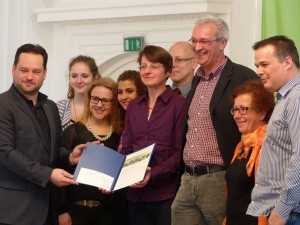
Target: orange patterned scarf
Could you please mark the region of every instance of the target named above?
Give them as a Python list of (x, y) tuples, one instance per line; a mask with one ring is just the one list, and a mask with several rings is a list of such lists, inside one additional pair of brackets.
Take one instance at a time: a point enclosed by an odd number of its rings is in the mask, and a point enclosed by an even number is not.
[(237, 158), (247, 158), (250, 151), (252, 148), (252, 152), (248, 162), (246, 166), (246, 170), (249, 177), (251, 176), (256, 161), (262, 146), (263, 141), (266, 133), (267, 125), (264, 125), (253, 132), (242, 136), (242, 138), (235, 150), (234, 155), (231, 162), (232, 162)]

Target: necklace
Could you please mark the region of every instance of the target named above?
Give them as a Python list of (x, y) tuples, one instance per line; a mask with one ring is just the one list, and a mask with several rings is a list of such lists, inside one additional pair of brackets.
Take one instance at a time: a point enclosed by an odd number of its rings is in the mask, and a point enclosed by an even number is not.
[(88, 120), (88, 130), (91, 132), (95, 139), (99, 140), (99, 141), (103, 142), (107, 140), (111, 137), (112, 133), (112, 126), (110, 126), (110, 130), (108, 134), (105, 136), (103, 138), (96, 134), (95, 134), (91, 125), (90, 118)]
[(77, 116), (75, 104), (74, 97), (72, 101), (73, 102), (73, 106), (75, 117), (76, 122), (77, 120)]
[[(155, 104), (150, 104), (150, 101), (148, 104), (148, 108), (150, 109), (154, 109), (155, 105), (156, 102), (153, 103)], [(151, 105), (152, 105), (152, 106), (151, 107)]]

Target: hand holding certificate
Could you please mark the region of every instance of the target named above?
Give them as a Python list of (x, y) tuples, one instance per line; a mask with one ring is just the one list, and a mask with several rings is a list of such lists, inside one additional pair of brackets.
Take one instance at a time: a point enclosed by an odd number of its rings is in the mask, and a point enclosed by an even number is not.
[(102, 145), (98, 145), (90, 143), (87, 143), (87, 148), (83, 152), (80, 160), (77, 166), (74, 174), (74, 178), (77, 182), (98, 187), (106, 190), (111, 192), (131, 185), (143, 180), (147, 168), (153, 151), (156, 144), (153, 144), (140, 150), (126, 156), (119, 153), (113, 150)]
[(135, 183), (131, 185), (130, 186), (130, 187), (135, 188), (141, 188), (145, 186), (149, 181), (151, 177), (151, 167), (147, 167), (144, 178), (143, 180), (137, 183)]

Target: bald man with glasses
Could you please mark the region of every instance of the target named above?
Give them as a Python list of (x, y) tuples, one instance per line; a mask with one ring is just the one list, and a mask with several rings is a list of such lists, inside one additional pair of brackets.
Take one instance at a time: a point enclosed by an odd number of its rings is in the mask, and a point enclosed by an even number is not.
[(181, 95), (186, 98), (188, 95), (191, 88), (192, 80), (194, 76), (194, 71), (197, 67), (198, 65), (195, 61), (195, 54), (194, 52), (191, 44), (187, 42), (177, 42), (173, 44), (169, 50), (169, 52), (173, 59), (173, 67), (172, 72), (169, 78), (173, 81), (172, 88), (174, 92)]

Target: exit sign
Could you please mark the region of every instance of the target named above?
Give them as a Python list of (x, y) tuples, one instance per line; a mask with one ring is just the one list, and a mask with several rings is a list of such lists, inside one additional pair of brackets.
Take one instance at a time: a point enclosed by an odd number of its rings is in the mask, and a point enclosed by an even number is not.
[(143, 37), (124, 37), (123, 39), (124, 51), (127, 52), (136, 51), (140, 51), (142, 49), (143, 45)]

